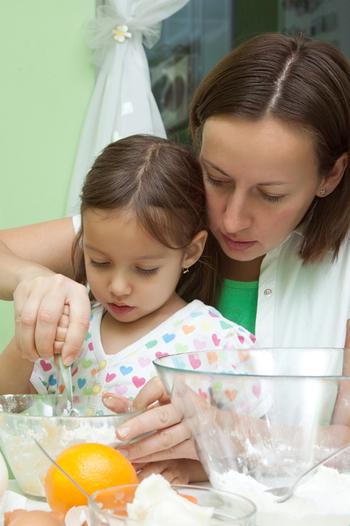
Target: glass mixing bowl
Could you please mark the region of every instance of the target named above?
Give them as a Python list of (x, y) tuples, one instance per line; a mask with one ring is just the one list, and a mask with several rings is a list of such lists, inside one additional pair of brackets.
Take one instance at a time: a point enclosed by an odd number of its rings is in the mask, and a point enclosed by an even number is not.
[(91, 414), (95, 397), (85, 396), (74, 396), (74, 408), (79, 416), (63, 416), (66, 402), (65, 398), (60, 395), (10, 395), (0, 395), (0, 446), (22, 492), (31, 497), (45, 498), (43, 481), (50, 464), (33, 440), (35, 438), (49, 453), (54, 459), (64, 449), (73, 444), (83, 442), (96, 442), (114, 446), (118, 443), (114, 432), (118, 425), (139, 413), (133, 412), (118, 414), (111, 412), (107, 408), (96, 415)]
[[(248, 499), (236, 494), (203, 487), (183, 485), (171, 485), (176, 492), (194, 499), (199, 506), (214, 507), (214, 513), (209, 526), (255, 526), (255, 520), (256, 506)], [(137, 485), (124, 485), (95, 492), (93, 496), (94, 501), (99, 505), (100, 509), (97, 515), (93, 506), (89, 508), (90, 514), (91, 526), (138, 526), (139, 522), (126, 517), (127, 504), (132, 502), (133, 500)], [(186, 526), (189, 522), (184, 523), (182, 519), (177, 520), (173, 513), (169, 514), (169, 510), (163, 510), (163, 515), (165, 511), (166, 517), (159, 516), (155, 524), (167, 524), (170, 526)]]
[[(246, 494), (258, 505), (258, 512), (265, 507), (266, 495), (263, 490), (267, 488), (289, 485), (303, 472), (337, 448), (350, 442), (350, 377), (341, 375), (346, 350), (342, 349), (281, 349), (229, 350), (211, 350), (163, 357), (154, 362), (158, 373), (171, 396), (172, 401), (182, 412), (195, 440), (198, 454), (214, 487)], [(315, 524), (349, 525), (350, 521), (350, 453), (348, 449), (320, 471), (321, 475), (328, 491), (318, 488), (310, 491), (316, 500), (315, 507), (333, 517), (331, 522), (316, 520)], [(348, 496), (338, 501), (333, 495), (333, 505), (330, 501), (329, 489), (347, 487)], [(343, 517), (338, 524), (332, 513), (335, 506)], [(275, 511), (292, 506), (288, 503), (276, 505)], [(291, 522), (278, 515), (285, 524), (305, 524), (302, 522)], [(299, 506), (298, 514), (305, 511), (298, 500), (292, 498)], [(313, 522), (310, 517), (305, 523), (310, 526)], [(272, 506), (274, 497), (268, 494)], [(344, 477), (340, 483), (338, 479), (340, 475)], [(265, 524), (276, 524), (270, 521)]]

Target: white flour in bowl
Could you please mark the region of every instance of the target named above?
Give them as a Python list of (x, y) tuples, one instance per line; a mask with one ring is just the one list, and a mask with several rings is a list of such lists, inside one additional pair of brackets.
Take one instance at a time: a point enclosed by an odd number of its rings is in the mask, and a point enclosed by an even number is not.
[(232, 470), (225, 473), (212, 472), (210, 478), (212, 485), (217, 489), (236, 492), (252, 500), (257, 505), (257, 526), (350, 526), (350, 474), (339, 473), (336, 469), (321, 466), (318, 471), (297, 488), (293, 497), (284, 503), (277, 503), (274, 496), (270, 493), (265, 492), (266, 486), (258, 482), (251, 477)]

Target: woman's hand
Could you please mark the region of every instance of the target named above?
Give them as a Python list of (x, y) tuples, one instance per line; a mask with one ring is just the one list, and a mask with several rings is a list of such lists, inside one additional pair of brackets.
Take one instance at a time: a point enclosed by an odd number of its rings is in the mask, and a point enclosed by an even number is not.
[(23, 357), (30, 361), (36, 361), (38, 357), (49, 358), (56, 352), (62, 353), (64, 363), (68, 365), (72, 363), (79, 353), (89, 326), (90, 303), (86, 287), (65, 276), (46, 270), (40, 275), (22, 280), (15, 290), (14, 295), (16, 330), (16, 343)]
[[(119, 446), (118, 449), (133, 462), (142, 463), (154, 462), (177, 459), (198, 459), (189, 428), (182, 419), (182, 414), (170, 403), (164, 387), (159, 378), (155, 377), (145, 385), (133, 402), (133, 409), (140, 410), (148, 408), (145, 412), (129, 420), (117, 429), (117, 437), (123, 441), (129, 441), (143, 434), (152, 433), (131, 445)], [(107, 392), (102, 399), (108, 408), (117, 412), (127, 411), (128, 401), (119, 396)]]

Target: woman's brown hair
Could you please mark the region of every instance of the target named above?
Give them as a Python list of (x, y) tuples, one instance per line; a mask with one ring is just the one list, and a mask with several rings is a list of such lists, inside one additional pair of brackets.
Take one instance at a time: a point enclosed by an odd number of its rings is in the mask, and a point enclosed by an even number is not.
[[(85, 180), (81, 194), (81, 206), (82, 226), (73, 246), (73, 263), (75, 270), (75, 278), (82, 283), (86, 283), (86, 275), (83, 255), (80, 247), (83, 234), (83, 213), (89, 208), (107, 210), (130, 208), (134, 211), (144, 229), (156, 239), (169, 248), (184, 248), (189, 245), (195, 235), (202, 230), (207, 230), (206, 205), (201, 166), (189, 150), (165, 139), (148, 135), (134, 135), (109, 144), (96, 159)], [(188, 302), (196, 298), (208, 303), (212, 303), (215, 289), (215, 251), (209, 243), (200, 259), (193, 265), (189, 271), (181, 276), (177, 289), (178, 294)]]
[[(350, 66), (341, 52), (331, 44), (306, 38), (300, 35), (294, 37), (275, 33), (259, 35), (244, 43), (224, 58), (201, 83), (194, 96), (190, 114), (190, 124), (195, 147), (200, 148), (203, 125), (208, 118), (215, 115), (230, 115), (253, 120), (261, 119), (269, 115), (310, 134), (314, 142), (320, 177), (326, 176), (342, 154), (349, 154), (350, 122)], [(300, 253), (305, 263), (322, 258), (330, 250), (335, 258), (342, 242), (349, 232), (350, 222), (350, 168), (348, 164), (340, 182), (334, 191), (326, 197), (315, 199), (304, 219), (304, 240)]]

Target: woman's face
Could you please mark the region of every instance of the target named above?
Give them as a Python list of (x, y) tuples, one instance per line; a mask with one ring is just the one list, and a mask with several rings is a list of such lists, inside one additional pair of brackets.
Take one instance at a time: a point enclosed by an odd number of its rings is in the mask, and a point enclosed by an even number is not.
[(276, 119), (268, 117), (255, 121), (228, 116), (209, 117), (204, 126), (200, 159), (203, 167), (210, 227), (226, 256), (231, 259), (243, 262), (261, 258), (269, 251), (280, 244), (302, 220), (323, 182), (318, 173), (318, 167), (313, 142), (309, 134), (291, 127)]

